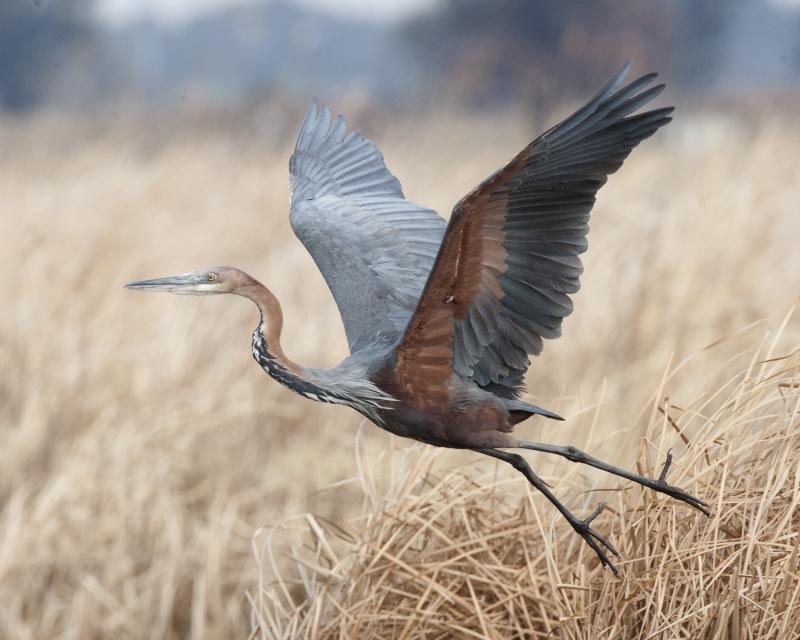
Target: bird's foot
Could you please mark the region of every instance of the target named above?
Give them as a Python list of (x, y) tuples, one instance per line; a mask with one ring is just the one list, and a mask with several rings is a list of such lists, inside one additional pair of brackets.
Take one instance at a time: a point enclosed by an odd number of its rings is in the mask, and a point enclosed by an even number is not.
[(609, 567), (616, 577), (619, 577), (619, 572), (608, 556), (606, 550), (611, 552), (615, 556), (621, 556), (614, 546), (603, 536), (589, 526), (592, 522), (606, 507), (606, 503), (601, 503), (586, 519), (580, 520), (574, 517), (568, 519), (573, 528), (597, 554), (603, 566)]
[(649, 487), (656, 491), (663, 493), (688, 504), (696, 508), (709, 518), (711, 515), (708, 504), (677, 487), (669, 485), (666, 481), (666, 477), (672, 462), (672, 454), (668, 450), (665, 462), (657, 480), (651, 480)]

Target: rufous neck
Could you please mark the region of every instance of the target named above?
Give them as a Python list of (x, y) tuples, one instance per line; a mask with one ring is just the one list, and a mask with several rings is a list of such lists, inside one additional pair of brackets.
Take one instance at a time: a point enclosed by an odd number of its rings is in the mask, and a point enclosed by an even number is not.
[(290, 371), (299, 371), (301, 367), (287, 358), (283, 350), (280, 342), (283, 325), (283, 315), (281, 306), (275, 295), (266, 287), (254, 279), (249, 283), (240, 289), (237, 293), (253, 301), (259, 309), (261, 316), (261, 321), (259, 329), (263, 335), (268, 349), (277, 361)]

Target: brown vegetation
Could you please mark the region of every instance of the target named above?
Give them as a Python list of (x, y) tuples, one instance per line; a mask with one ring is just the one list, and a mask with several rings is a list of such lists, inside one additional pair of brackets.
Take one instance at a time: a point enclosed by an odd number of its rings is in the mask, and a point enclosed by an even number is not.
[[(277, 131), (256, 113), (240, 123), (174, 119), (170, 127), (135, 119), (0, 121), (0, 229), (4, 303), (0, 317), (0, 638), (155, 638), (246, 637), (251, 632), (249, 590), (261, 635), (293, 628), (321, 638), (360, 623), (358, 638), (408, 626), (408, 637), (446, 637), (449, 623), (500, 638), (519, 628), (589, 638), (592, 630), (628, 628), (633, 637), (686, 637), (715, 616), (708, 638), (740, 624), (744, 637), (767, 637), (784, 623), (796, 625), (796, 567), (797, 492), (796, 387), (792, 359), (753, 367), (746, 377), (733, 378), (749, 363), (770, 357), (752, 343), (776, 324), (798, 294), (800, 218), (796, 213), (800, 132), (790, 121), (680, 112), (665, 133), (644, 144), (601, 193), (592, 224), (583, 286), (561, 340), (547, 344), (527, 379), (535, 402), (568, 417), (566, 424), (525, 423), (520, 430), (538, 439), (582, 446), (615, 463), (653, 471), (668, 447), (676, 445), (674, 479), (714, 503), (715, 519), (563, 462), (528, 456), (575, 510), (587, 509), (601, 498), (589, 489), (600, 487), (613, 508), (596, 523), (621, 547), (623, 582), (601, 572), (582, 543), (512, 474), (472, 455), (421, 452), (372, 428), (364, 429), (362, 462), (376, 467), (356, 481), (352, 447), (359, 416), (294, 396), (263, 376), (249, 356), (255, 313), (244, 301), (136, 295), (120, 288), (124, 281), (230, 262), (256, 275), (276, 292), (285, 306), (287, 355), (300, 362), (324, 367), (345, 356), (345, 341), (336, 309), (312, 261), (288, 229), (286, 163), (297, 122)], [(447, 113), (379, 129), (378, 141), (409, 197), (444, 211), (535, 133), (516, 113), (481, 117)], [(334, 540), (289, 599), (274, 589), (279, 576), (289, 585), (295, 574), (286, 550), (332, 536), (322, 523), (315, 537), (272, 525), (306, 512), (344, 527), (360, 514), (350, 548)], [(800, 324), (790, 317), (770, 356), (781, 356), (800, 343)], [(674, 376), (661, 381), (665, 365), (699, 354)], [(274, 568), (260, 546), (272, 530)], [(682, 447), (670, 419), (690, 441)]]
[[(748, 366), (719, 389), (682, 408), (660, 400), (654, 403), (639, 452), (638, 468), (654, 476), (668, 449), (676, 450), (680, 468), (672, 468), (669, 480), (703, 497), (714, 509), (711, 519), (659, 495), (609, 479), (585, 492), (586, 478), (549, 466), (548, 482), (570, 497), (570, 507), (588, 513), (600, 499), (610, 506), (595, 526), (609, 531), (619, 552), (620, 579), (602, 568), (597, 558), (546, 501), (529, 489), (523, 497), (515, 494), (519, 479), (501, 468), (479, 475), (439, 471), (436, 453), (420, 446), (405, 450), (390, 487), (376, 491), (374, 474), (386, 474), (385, 463), (361, 477), (366, 499), (362, 515), (345, 530), (305, 514), (306, 531), (297, 526), (282, 532), (305, 543), (305, 549), (294, 552), (296, 571), (277, 571), (277, 583), (262, 584), (256, 604), (258, 630), (263, 638), (585, 638), (738, 638), (791, 639), (800, 635), (800, 390), (800, 357), (772, 357), (774, 342), (756, 349)], [(266, 575), (279, 565), (268, 554), (261, 561)], [(344, 552), (337, 552), (331, 539), (344, 541)], [(299, 575), (296, 586), (286, 575)]]

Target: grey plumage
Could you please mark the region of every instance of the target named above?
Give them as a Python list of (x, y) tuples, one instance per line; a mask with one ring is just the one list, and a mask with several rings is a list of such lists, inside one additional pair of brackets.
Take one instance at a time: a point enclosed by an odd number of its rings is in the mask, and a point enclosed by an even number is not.
[(660, 93), (665, 85), (646, 88), (657, 75), (649, 74), (619, 89), (629, 67), (627, 63), (583, 108), (536, 139), (529, 147), (529, 156), (523, 166), (506, 180), (508, 211), (505, 220), (506, 271), (498, 278), (504, 295), (500, 300), (482, 300), (471, 309), (467, 320), (457, 321), (454, 351), (455, 367), (458, 374), (503, 397), (514, 398), (522, 392), (524, 375), (530, 363), (528, 355), (538, 355), (542, 349), (542, 340), (560, 337), (562, 320), (574, 310), (569, 295), (578, 291), (583, 268), (578, 256), (586, 250), (589, 215), (595, 201), (595, 194), (636, 145), (669, 121), (672, 108), (657, 109), (640, 115), (629, 115)]
[(252, 334), (252, 354), (257, 363), (274, 379), (302, 396), (320, 402), (332, 404), (340, 404), (352, 407), (379, 425), (383, 424), (382, 410), (391, 408), (394, 398), (381, 390), (368, 379), (368, 359), (352, 355), (333, 369), (323, 369), (302, 367), (302, 377), (291, 371), (270, 350), (264, 335), (263, 323)]
[(414, 310), (437, 252), (446, 224), (436, 212), (407, 201), (397, 180), (386, 168), (382, 156), (373, 143), (356, 131), (346, 135), (346, 123), (342, 115), (332, 121), (330, 111), (313, 101), (305, 117), (289, 167), (293, 188), (290, 219), (293, 230), (312, 256), (333, 294), (341, 314), (351, 353), (379, 341), (400, 336)]

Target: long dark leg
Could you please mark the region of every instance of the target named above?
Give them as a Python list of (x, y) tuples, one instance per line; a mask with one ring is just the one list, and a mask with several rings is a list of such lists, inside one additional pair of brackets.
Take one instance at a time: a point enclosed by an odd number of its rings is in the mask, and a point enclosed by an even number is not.
[(653, 479), (636, 474), (604, 462), (572, 446), (561, 446), (523, 441), (519, 441), (517, 446), (526, 449), (559, 455), (571, 461), (591, 466), (632, 481), (655, 491), (666, 494), (674, 498), (682, 501), (698, 509), (707, 516), (711, 515), (706, 503), (678, 488), (667, 484), (666, 476), (672, 462), (672, 454), (668, 452), (666, 460), (658, 479)]
[(501, 460), (508, 463), (523, 474), (533, 486), (543, 494), (553, 504), (576, 531), (598, 555), (603, 565), (608, 567), (618, 576), (618, 571), (607, 555), (605, 549), (609, 550), (613, 555), (620, 556), (612, 544), (590, 527), (591, 522), (602, 512), (606, 505), (601, 503), (590, 516), (583, 520), (579, 519), (567, 509), (551, 491), (541, 478), (537, 476), (524, 458), (521, 455), (495, 449), (474, 449), (476, 451)]

